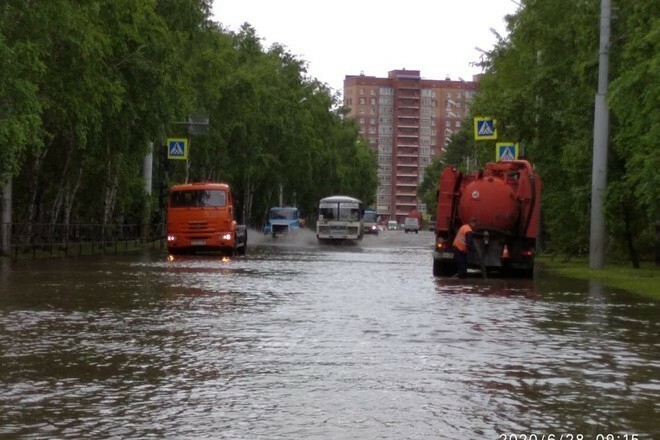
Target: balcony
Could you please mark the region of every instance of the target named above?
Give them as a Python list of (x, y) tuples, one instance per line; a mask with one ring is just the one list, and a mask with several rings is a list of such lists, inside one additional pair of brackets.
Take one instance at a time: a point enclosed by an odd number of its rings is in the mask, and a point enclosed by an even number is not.
[(407, 172), (409, 173), (403, 172), (397, 172), (397, 176), (400, 177), (410, 177), (417, 178), (418, 176), (418, 174), (417, 173), (413, 173)]
[(417, 80), (409, 80), (411, 79), (405, 80), (399, 79), (396, 83), (396, 89), (399, 90), (405, 89), (408, 90), (414, 89), (412, 90), (419, 90), (420, 86), (420, 82)]

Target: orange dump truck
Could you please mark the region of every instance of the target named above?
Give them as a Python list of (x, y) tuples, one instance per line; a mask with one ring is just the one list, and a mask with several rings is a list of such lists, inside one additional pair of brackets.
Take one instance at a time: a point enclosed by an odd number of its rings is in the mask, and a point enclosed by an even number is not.
[(533, 277), (537, 238), (539, 234), (542, 184), (541, 178), (535, 172), (530, 162), (522, 159), (485, 164), (484, 168), (466, 175), (453, 166), (445, 167), (439, 179), (435, 230), (436, 245), (433, 257), (433, 272), (435, 276), (456, 274), (452, 244), (459, 228), (473, 217), (478, 223), (473, 235), (473, 246), (468, 255), (468, 266), (485, 272), (490, 270)]
[(175, 185), (170, 188), (168, 198), (167, 225), (167, 243), (168, 251), (172, 254), (218, 251), (230, 256), (239, 255), (245, 255), (247, 246), (247, 228), (243, 225), (238, 225), (236, 221), (232, 197), (229, 185), (215, 182), (201, 182)]

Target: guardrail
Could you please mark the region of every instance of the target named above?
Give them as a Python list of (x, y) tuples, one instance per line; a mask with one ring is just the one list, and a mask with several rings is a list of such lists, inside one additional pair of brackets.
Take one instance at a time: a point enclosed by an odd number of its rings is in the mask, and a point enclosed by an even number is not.
[(56, 224), (34, 223), (30, 224), (10, 223), (0, 224), (0, 237), (2, 241), (2, 248), (0, 254), (11, 257), (15, 261), (24, 256), (30, 256), (34, 259), (43, 257), (60, 255), (65, 256), (117, 253), (139, 248), (143, 248), (145, 244), (151, 243), (154, 248), (164, 246), (163, 239), (165, 235), (165, 224), (150, 225), (145, 230), (136, 224)]

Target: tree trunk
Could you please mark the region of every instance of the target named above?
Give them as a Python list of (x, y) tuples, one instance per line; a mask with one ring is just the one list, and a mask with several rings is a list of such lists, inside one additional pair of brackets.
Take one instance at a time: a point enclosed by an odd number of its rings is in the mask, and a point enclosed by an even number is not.
[(660, 266), (660, 220), (655, 221), (655, 262), (656, 266)]
[(12, 180), (11, 176), (6, 176), (0, 184), (2, 189), (0, 208), (0, 254), (4, 255), (8, 255), (10, 252), (12, 232)]
[(638, 269), (640, 268), (640, 263), (638, 251), (635, 247), (634, 243), (634, 239), (631, 228), (630, 210), (625, 210), (624, 218), (625, 230), (625, 235), (628, 248), (633, 268)]
[(81, 183), (84, 167), (86, 162), (86, 158), (87, 157), (83, 156), (78, 171), (77, 176), (73, 184), (73, 186), (69, 191), (65, 192), (64, 199), (64, 203), (63, 222), (66, 226), (68, 230), (70, 224), (70, 220), (76, 195)]
[(64, 201), (67, 190), (67, 178), (69, 173), (68, 171), (70, 166), (72, 154), (71, 149), (67, 149), (67, 156), (62, 169), (56, 195), (51, 206), (49, 222), (52, 228), (57, 223)]
[(47, 155), (50, 147), (50, 145), (46, 145), (39, 155), (35, 157), (32, 166), (32, 170), (29, 181), (28, 186), (31, 190), (31, 194), (29, 199), (26, 217), (27, 227), (27, 236), (31, 241), (32, 231), (32, 226), (35, 220), (37, 209), (37, 202), (39, 191), (40, 191), (39, 178), (41, 170), (41, 166)]
[[(107, 169), (107, 181), (109, 184), (106, 190), (104, 201), (104, 211), (102, 224), (107, 225), (112, 217), (115, 203), (118, 184), (118, 166), (113, 168), (112, 164), (109, 161)], [(117, 157), (117, 163), (121, 163), (121, 158)]]

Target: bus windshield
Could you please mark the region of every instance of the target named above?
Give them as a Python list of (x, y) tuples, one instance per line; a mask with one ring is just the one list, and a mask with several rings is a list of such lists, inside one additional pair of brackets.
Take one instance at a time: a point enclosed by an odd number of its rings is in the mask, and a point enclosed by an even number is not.
[(175, 208), (190, 207), (224, 207), (227, 203), (227, 198), (225, 190), (217, 190), (195, 190), (175, 191), (171, 193), (170, 200), (170, 206)]
[(356, 203), (321, 203), (319, 207), (319, 218), (324, 220), (351, 221), (360, 221), (360, 206)]

